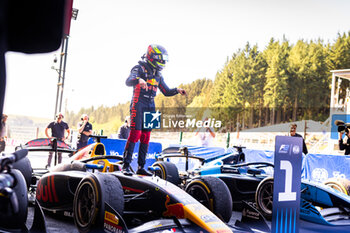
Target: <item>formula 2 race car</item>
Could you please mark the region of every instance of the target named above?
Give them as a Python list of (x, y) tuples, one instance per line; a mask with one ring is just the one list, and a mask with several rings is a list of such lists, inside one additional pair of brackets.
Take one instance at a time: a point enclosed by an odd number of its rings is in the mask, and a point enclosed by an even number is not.
[[(49, 152), (53, 153), (54, 158), (54, 165), (56, 165), (58, 160), (58, 153), (62, 153), (68, 157), (71, 157), (76, 150), (71, 149), (69, 145), (62, 141), (60, 141), (55, 138), (39, 138), (27, 142), (25, 145), (21, 145), (16, 147), (16, 151), (22, 149), (26, 149), (28, 152), (28, 156), (18, 162), (14, 163), (14, 167), (22, 172), (25, 178), (28, 188), (28, 199), (31, 205), (35, 203), (35, 199), (37, 183), (41, 176), (50, 171), (47, 167), (43, 167), (46, 165), (47, 157)], [(33, 161), (33, 169), (30, 161)], [(30, 170), (26, 169), (30, 166)]]
[[(202, 158), (189, 153), (186, 148), (182, 148), (180, 152), (175, 153), (173, 148), (171, 153), (166, 153), (158, 158), (165, 161), (167, 158), (182, 157), (186, 162), (185, 168), (188, 168), (187, 160), (191, 159), (198, 160), (203, 165), (196, 168), (191, 171), (179, 172), (174, 164), (164, 161), (157, 161), (154, 165), (162, 168), (158, 175), (170, 181), (179, 180), (185, 185), (185, 189), (189, 189), (189, 184), (191, 184), (191, 180), (202, 180), (209, 176), (219, 177), (229, 186), (234, 204), (238, 201), (250, 201), (253, 197), (254, 205), (263, 216), (268, 219), (272, 219), (273, 187), (273, 164), (264, 162), (248, 163), (237, 163), (240, 154), (225, 154), (214, 158)], [(322, 184), (311, 182), (307, 180), (302, 180), (301, 191), (300, 218), (307, 221), (320, 224), (332, 226), (350, 226), (350, 198), (346, 193), (346, 188), (342, 186), (337, 182)]]
[[(200, 157), (192, 154), (187, 147), (172, 147), (164, 150), (158, 160), (153, 166), (161, 168), (157, 175), (180, 186), (192, 194), (198, 193), (198, 186), (193, 186), (193, 181), (200, 181), (205, 184), (208, 179), (218, 178), (225, 183), (229, 190), (229, 195), (232, 197), (233, 209), (237, 210), (241, 210), (243, 205), (242, 201), (255, 201), (256, 190), (260, 182), (267, 177), (270, 177), (273, 171), (273, 163), (262, 162), (244, 163), (245, 157), (241, 147), (237, 148), (237, 153), (217, 154), (213, 156)], [(190, 163), (198, 165), (196, 166), (189, 170)], [(175, 161), (173, 163), (167, 161)]]
[[(151, 177), (135, 175), (129, 176), (124, 175), (121, 171), (117, 171), (120, 167), (119, 163), (110, 162), (110, 160), (118, 161), (122, 157), (114, 156), (97, 155), (104, 152), (104, 146), (100, 142), (90, 146), (90, 157), (79, 161), (75, 160), (68, 164), (62, 164), (55, 167), (40, 178), (37, 186), (36, 197), (38, 202), (42, 205), (43, 209), (73, 217), (79, 232), (103, 231), (108, 232), (150, 232), (176, 231), (197, 232), (201, 231), (208, 232), (231, 232), (230, 228), (215, 215), (186, 192), (169, 182), (155, 176)], [(79, 158), (78, 152), (75, 158)]]
[[(209, 198), (208, 202), (202, 202), (207, 200), (205, 199), (196, 197), (198, 200), (213, 212), (221, 219), (228, 223), (232, 215), (232, 202), (230, 197), (230, 193), (226, 185), (219, 178), (211, 177), (206, 179), (207, 189), (211, 192), (207, 194)], [(106, 152), (103, 144), (99, 142), (101, 136), (93, 136), (97, 142), (89, 145), (76, 153), (70, 158), (73, 160), (79, 160), (91, 158), (96, 156), (104, 156)], [(112, 159), (105, 159), (101, 157), (99, 159), (95, 159), (90, 163), (96, 164), (100, 164), (104, 165), (102, 172), (106, 172), (121, 171), (122, 166), (120, 160)], [(122, 157), (115, 157), (120, 159)], [(157, 170), (153, 172), (158, 172)]]

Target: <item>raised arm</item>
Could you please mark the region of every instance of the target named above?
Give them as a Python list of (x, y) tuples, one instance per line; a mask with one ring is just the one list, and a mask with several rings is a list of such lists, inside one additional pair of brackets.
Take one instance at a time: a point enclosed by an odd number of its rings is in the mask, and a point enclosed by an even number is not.
[(164, 81), (163, 77), (161, 76), (159, 84), (159, 88), (162, 93), (166, 96), (173, 96), (179, 93), (177, 89), (178, 88), (174, 88), (170, 89), (166, 84)]
[(85, 126), (87, 122), (88, 121), (83, 121), (83, 123), (82, 124), (78, 123), (78, 127), (76, 128), (78, 128), (78, 132), (81, 134), (82, 133)]

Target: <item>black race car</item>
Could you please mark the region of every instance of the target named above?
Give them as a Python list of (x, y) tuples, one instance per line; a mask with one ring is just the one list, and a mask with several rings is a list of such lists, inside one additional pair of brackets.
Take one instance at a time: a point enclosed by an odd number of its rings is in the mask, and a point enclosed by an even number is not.
[[(53, 164), (56, 165), (58, 160), (58, 153), (63, 153), (64, 160), (65, 159), (72, 156), (76, 151), (72, 149), (69, 145), (62, 141), (60, 141), (55, 138), (38, 138), (27, 142), (26, 144), (17, 146), (15, 151), (22, 149), (26, 149), (28, 152), (28, 156), (14, 164), (15, 168), (21, 171), (25, 178), (28, 188), (28, 199), (31, 204), (35, 204), (35, 199), (37, 183), (41, 176), (48, 172), (49, 172), (49, 168), (45, 167), (47, 156), (49, 152), (53, 153)], [(31, 161), (34, 162), (32, 166)], [(30, 169), (27, 168), (30, 167)]]
[[(245, 163), (245, 157), (241, 147), (236, 147), (237, 151), (233, 153), (221, 154), (217, 154), (206, 156), (197, 156), (191, 153), (187, 147), (172, 147), (164, 149), (157, 162), (152, 165), (159, 168), (156, 174), (165, 179), (178, 185), (197, 198), (208, 198), (202, 193), (211, 186), (209, 179), (219, 178), (228, 188), (230, 196), (232, 197), (232, 208), (236, 210), (242, 210), (243, 205), (243, 201), (254, 201), (257, 195), (256, 191), (258, 186), (263, 179), (270, 177), (273, 171), (273, 163), (259, 162)], [(208, 203), (210, 200), (203, 200), (202, 203)]]
[[(255, 212), (260, 214), (268, 219), (272, 219), (273, 189), (273, 164), (265, 162), (245, 163), (243, 159), (237, 159), (244, 157), (240, 152), (236, 153), (230, 153), (212, 158), (202, 158), (189, 153), (188, 148), (181, 148), (180, 153), (173, 148), (170, 153), (165, 153), (159, 157), (160, 161), (156, 162), (153, 166), (160, 167), (158, 175), (168, 180), (176, 183), (183, 187), (190, 193), (199, 196), (202, 192), (204, 185), (193, 181), (201, 181), (204, 183), (208, 177), (217, 177), (224, 181), (229, 188), (232, 196), (233, 202), (244, 204), (250, 202)], [(347, 191), (348, 183), (331, 180), (324, 184), (319, 184), (302, 179), (301, 184), (300, 219), (326, 226), (340, 227), (331, 229), (335, 231), (339, 229), (343, 232), (349, 232), (348, 228), (350, 225), (350, 198)], [(187, 170), (190, 158), (199, 161), (202, 166), (186, 171), (178, 171), (177, 167), (172, 163), (163, 161), (170, 158), (182, 158)], [(243, 215), (247, 212), (242, 211)], [(322, 227), (318, 226), (319, 230)]]
[(90, 157), (86, 158), (76, 155), (71, 158), (84, 158), (80, 160), (74, 160), (70, 163), (58, 165), (41, 177), (37, 185), (36, 198), (43, 209), (56, 213), (62, 213), (67, 216), (73, 216), (76, 225), (80, 232), (100, 231), (111, 232), (156, 232), (170, 230), (193, 232), (231, 232), (230, 228), (214, 214), (190, 195), (172, 183), (155, 176), (151, 177), (134, 175), (126, 176), (120, 171), (119, 156), (113, 156), (97, 155), (104, 152), (102, 143), (90, 144)]

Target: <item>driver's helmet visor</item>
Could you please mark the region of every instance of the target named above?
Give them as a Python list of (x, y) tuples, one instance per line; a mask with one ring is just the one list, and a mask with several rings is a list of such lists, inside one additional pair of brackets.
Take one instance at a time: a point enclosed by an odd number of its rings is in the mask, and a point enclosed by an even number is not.
[(164, 64), (166, 64), (164, 63), (169, 61), (168, 59), (168, 55), (164, 54), (157, 54), (152, 57), (157, 60), (159, 62)]

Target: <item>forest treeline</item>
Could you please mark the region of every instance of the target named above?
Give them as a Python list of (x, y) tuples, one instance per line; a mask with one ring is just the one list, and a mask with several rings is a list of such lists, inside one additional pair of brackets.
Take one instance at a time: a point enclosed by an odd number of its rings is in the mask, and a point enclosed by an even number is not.
[[(185, 98), (179, 95), (172, 97), (166, 97), (159, 93), (155, 99), (156, 107), (162, 109), (166, 108), (178, 114), (185, 114), (194, 109), (201, 112), (198, 116), (202, 114), (205, 109), (210, 109), (211, 116), (223, 122), (223, 131), (234, 131), (238, 125), (243, 128), (259, 127), (279, 123), (307, 119), (323, 121), (329, 117), (329, 111), (332, 70), (350, 68), (350, 32), (338, 35), (334, 42), (325, 42), (320, 39), (313, 41), (299, 40), (293, 45), (287, 39), (277, 40), (272, 38), (264, 50), (260, 51), (256, 45), (252, 46), (248, 43), (231, 56), (217, 73), (214, 81), (204, 78), (199, 78), (188, 84), (179, 85), (189, 93)], [(76, 125), (82, 113), (89, 114), (95, 130), (103, 129), (106, 135), (116, 133), (129, 111), (130, 102), (110, 107), (104, 107), (81, 109), (78, 113), (70, 112), (66, 113), (66, 119), (70, 125)], [(350, 84), (342, 81), (343, 89)]]

